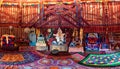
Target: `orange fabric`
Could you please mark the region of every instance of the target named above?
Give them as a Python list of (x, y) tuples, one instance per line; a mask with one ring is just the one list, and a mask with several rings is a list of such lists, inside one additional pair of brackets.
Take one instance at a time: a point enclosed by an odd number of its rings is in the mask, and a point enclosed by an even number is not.
[(3, 2), (3, 0), (0, 0), (0, 7)]
[(5, 54), (0, 60), (0, 61), (7, 62), (13, 62), (24, 61), (24, 56), (23, 58), (22, 54)]
[(51, 66), (50, 69), (59, 69), (59, 67), (55, 66)]
[[(60, 2), (58, 1), (65, 2), (74, 2), (74, 0), (43, 0), (43, 2)], [(39, 2), (41, 0), (21, 0), (21, 2)], [(81, 2), (79, 1), (87, 2), (85, 1), (92, 2), (96, 2), (97, 0), (76, 0), (77, 1)], [(13, 2), (20, 2), (20, 0), (3, 0), (3, 3), (4, 1)], [(111, 0), (98, 0), (99, 2), (102, 2), (100, 1), (104, 2), (113, 1)], [(2, 1), (2, 0), (1, 0), (1, 1)]]

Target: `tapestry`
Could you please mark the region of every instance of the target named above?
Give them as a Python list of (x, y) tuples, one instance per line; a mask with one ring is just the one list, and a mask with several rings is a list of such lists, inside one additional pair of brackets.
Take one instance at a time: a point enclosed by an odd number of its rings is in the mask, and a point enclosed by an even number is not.
[(2, 58), (1, 57), (0, 61), (5, 62), (18, 62), (16, 61), (20, 62), (18, 61), (24, 61), (25, 60), (22, 54), (4, 54)]
[(86, 41), (85, 46), (85, 51), (90, 51), (94, 52), (95, 51), (99, 51), (99, 45), (100, 41), (99, 38), (99, 34), (97, 33), (87, 33), (85, 37), (85, 43)]

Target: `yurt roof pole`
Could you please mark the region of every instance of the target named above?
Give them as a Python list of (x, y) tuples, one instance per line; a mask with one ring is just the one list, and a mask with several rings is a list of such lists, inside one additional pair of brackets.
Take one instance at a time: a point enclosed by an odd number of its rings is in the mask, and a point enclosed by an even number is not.
[(23, 17), (22, 15), (23, 15), (22, 11), (23, 5), (22, 0), (20, 0), (19, 5), (20, 13), (19, 11), (20, 15), (19, 22), (19, 27), (23, 26), (22, 25), (22, 23), (23, 19), (22, 21)]
[[(75, 6), (76, 6), (76, 18), (77, 18), (77, 24), (79, 27), (81, 26), (81, 21), (83, 21), (81, 20), (81, 7), (80, 10), (79, 10), (78, 4), (77, 3), (76, 0), (74, 0)], [(79, 12), (80, 11), (80, 12)]]
[[(76, 19), (77, 19), (77, 26), (78, 26), (78, 29), (77, 30), (79, 32), (81, 26), (81, 9), (79, 10), (79, 8), (77, 3), (76, 0), (74, 0), (74, 2), (76, 7)], [(79, 37), (80, 34), (78, 33), (77, 36)], [(80, 12), (79, 11), (80, 11)]]
[[(40, 1), (38, 0), (39, 4), (38, 5), (38, 10), (37, 8), (38, 12), (38, 16), (39, 15), (41, 11), (40, 8)], [(40, 22), (41, 21), (37, 22), (40, 23)], [(39, 18), (40, 20), (40, 15)]]
[(58, 5), (56, 6), (60, 9), (56, 10), (59, 12), (57, 13), (56, 11), (56, 13), (58, 17), (58, 27), (61, 28), (61, 24), (62, 20), (61, 15), (60, 17), (61, 13), (60, 10), (62, 9), (60, 1), (61, 2), (63, 1), (61, 0), (56, 0), (58, 1)]
[(76, 12), (77, 24), (78, 22), (78, 6), (76, 2), (76, 0), (74, 0), (74, 3), (76, 7)]
[(44, 16), (44, 5), (43, 2), (41, 6), (42, 6), (41, 14), (42, 18), (42, 22), (43, 22)]
[[(38, 6), (38, 10), (37, 8), (38, 12), (38, 15), (34, 17), (32, 20), (33, 20), (38, 16), (39, 16), (39, 19), (32, 24), (36, 27), (39, 25), (41, 24), (39, 23), (43, 23), (44, 17), (44, 5), (42, 0), (39, 1), (39, 0), (37, 1), (39, 2)], [(30, 22), (31, 22), (31, 21), (30, 20)]]
[(108, 32), (108, 25), (109, 21), (108, 14), (108, 0), (105, 0), (105, 17), (104, 15), (105, 21), (106, 29), (105, 36), (106, 34), (105, 38), (106, 38), (105, 42), (108, 43), (109, 42), (109, 38), (107, 37), (109, 37)]

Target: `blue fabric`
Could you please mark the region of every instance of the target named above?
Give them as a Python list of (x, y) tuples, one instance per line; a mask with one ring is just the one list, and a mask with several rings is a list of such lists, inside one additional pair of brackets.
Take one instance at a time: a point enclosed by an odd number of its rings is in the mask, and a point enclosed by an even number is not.
[[(15, 54), (23, 54), (21, 55), (25, 58), (24, 59), (23, 61), (9, 62), (0, 61), (0, 65), (18, 65), (31, 63), (40, 59), (41, 57), (39, 55), (32, 52), (11, 52), (10, 54), (14, 53)], [(4, 52), (0, 52), (0, 59), (5, 55), (3, 54), (7, 54)], [(26, 69), (28, 68), (30, 67), (26, 67)], [(1, 68), (0, 67), (0, 69), (1, 69)]]
[(108, 49), (109, 48), (108, 44), (103, 43), (102, 45), (102, 49)]
[(29, 36), (30, 41), (29, 45), (32, 46), (36, 46), (36, 34), (34, 33), (30, 33)]
[(52, 45), (57, 45), (59, 44), (55, 41), (52, 41)]
[(32, 46), (36, 46), (36, 42), (30, 42), (29, 45)]
[(77, 45), (73, 42), (71, 42), (70, 45), (70, 47), (75, 47)]
[(33, 68), (29, 66), (25, 66), (24, 69), (31, 69)]
[(74, 68), (68, 67), (62, 67), (62, 69), (72, 69)]

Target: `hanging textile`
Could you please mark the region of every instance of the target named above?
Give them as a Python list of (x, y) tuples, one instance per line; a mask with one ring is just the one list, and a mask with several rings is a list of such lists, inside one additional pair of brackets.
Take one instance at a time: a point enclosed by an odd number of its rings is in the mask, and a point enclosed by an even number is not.
[(78, 37), (78, 30), (76, 28), (75, 33), (75, 37)]
[(32, 46), (36, 46), (36, 40), (37, 42), (36, 37), (36, 36), (35, 32), (30, 32), (29, 35), (29, 41), (30, 39), (29, 45)]
[(74, 28), (72, 36), (75, 37), (79, 36), (78, 35), (78, 32), (76, 28), (75, 30)]
[(74, 28), (72, 36), (74, 37), (75, 35), (75, 30)]
[(0, 0), (0, 7), (3, 2), (3, 0)]
[(80, 39), (82, 45), (83, 33), (83, 28), (80, 28)]
[(36, 29), (36, 35), (39, 36), (40, 34), (40, 29)]
[(106, 29), (105, 35), (106, 33), (106, 40), (105, 38), (106, 43), (109, 43), (109, 39), (108, 30), (108, 26)]

